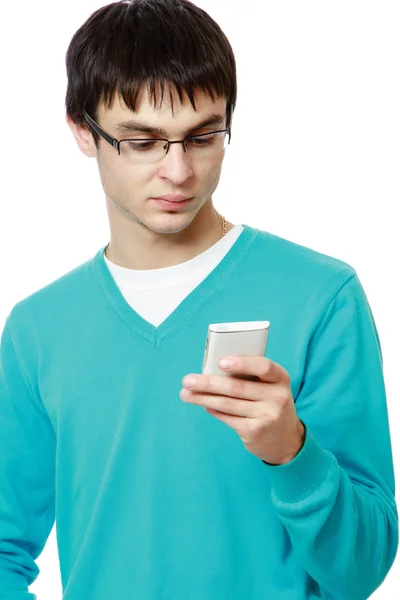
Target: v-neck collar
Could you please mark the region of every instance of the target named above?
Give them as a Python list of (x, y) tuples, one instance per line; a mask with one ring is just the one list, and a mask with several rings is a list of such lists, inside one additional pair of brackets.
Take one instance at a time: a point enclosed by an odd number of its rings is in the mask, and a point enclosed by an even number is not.
[(107, 246), (103, 246), (92, 259), (91, 263), (95, 276), (99, 281), (106, 300), (128, 328), (138, 335), (146, 339), (152, 345), (157, 346), (167, 336), (171, 334), (188, 318), (196, 315), (202, 303), (212, 295), (217, 288), (216, 283), (233, 272), (244, 253), (259, 235), (261, 231), (242, 223), (243, 230), (227, 253), (211, 272), (196, 286), (168, 316), (160, 325), (156, 326), (147, 321), (132, 308), (121, 292), (104, 260), (104, 252)]

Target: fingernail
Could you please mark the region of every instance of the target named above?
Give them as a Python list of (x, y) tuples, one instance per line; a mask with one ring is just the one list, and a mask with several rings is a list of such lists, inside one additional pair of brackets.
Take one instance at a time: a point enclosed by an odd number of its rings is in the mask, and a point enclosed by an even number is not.
[(186, 387), (191, 388), (195, 386), (196, 385), (196, 381), (195, 377), (191, 376), (185, 376), (183, 380), (183, 385)]
[(228, 368), (232, 367), (233, 363), (233, 361), (227, 358), (224, 358), (220, 360), (219, 365), (223, 368)]

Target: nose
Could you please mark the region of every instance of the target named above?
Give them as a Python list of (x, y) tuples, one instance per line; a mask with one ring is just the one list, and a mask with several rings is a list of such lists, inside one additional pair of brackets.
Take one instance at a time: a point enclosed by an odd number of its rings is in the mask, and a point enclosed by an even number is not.
[(185, 181), (193, 174), (190, 156), (184, 151), (183, 143), (171, 144), (169, 146), (168, 152), (160, 162), (160, 175), (173, 181), (178, 185)]

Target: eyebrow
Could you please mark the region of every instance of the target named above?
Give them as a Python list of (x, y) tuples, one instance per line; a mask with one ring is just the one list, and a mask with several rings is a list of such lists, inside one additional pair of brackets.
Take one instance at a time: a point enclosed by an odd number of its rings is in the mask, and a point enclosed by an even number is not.
[[(116, 129), (122, 132), (131, 133), (137, 131), (164, 136), (168, 133), (162, 128), (149, 125), (139, 121), (130, 120), (121, 122), (115, 124)], [(225, 118), (225, 115), (216, 114), (212, 114), (204, 120), (191, 128), (185, 133), (187, 135), (199, 129), (212, 125), (216, 125), (223, 122)]]

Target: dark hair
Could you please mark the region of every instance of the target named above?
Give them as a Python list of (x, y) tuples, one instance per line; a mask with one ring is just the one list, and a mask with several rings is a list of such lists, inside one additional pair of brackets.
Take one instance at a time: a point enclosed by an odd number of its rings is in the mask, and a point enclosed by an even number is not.
[[(182, 88), (187, 94), (195, 111), (196, 109), (194, 96), (197, 89), (209, 94), (214, 101), (214, 90), (218, 98), (226, 97), (227, 101), (227, 128), (231, 123), (231, 115), (236, 106), (237, 86), (235, 57), (229, 41), (219, 26), (207, 13), (188, 0), (126, 0), (109, 4), (95, 11), (73, 36), (66, 54), (67, 79), (66, 110), (71, 120), (77, 124), (87, 126), (83, 113), (84, 109), (93, 119), (97, 121), (99, 105), (103, 102), (106, 108), (110, 109), (116, 92), (130, 110), (135, 111), (137, 99), (143, 85), (148, 85), (154, 108), (157, 102), (156, 84), (160, 83), (162, 104), (165, 82), (169, 88), (171, 104), (173, 111), (172, 84), (176, 88), (181, 104), (183, 100)], [(98, 133), (92, 132), (97, 147), (99, 139)]]

